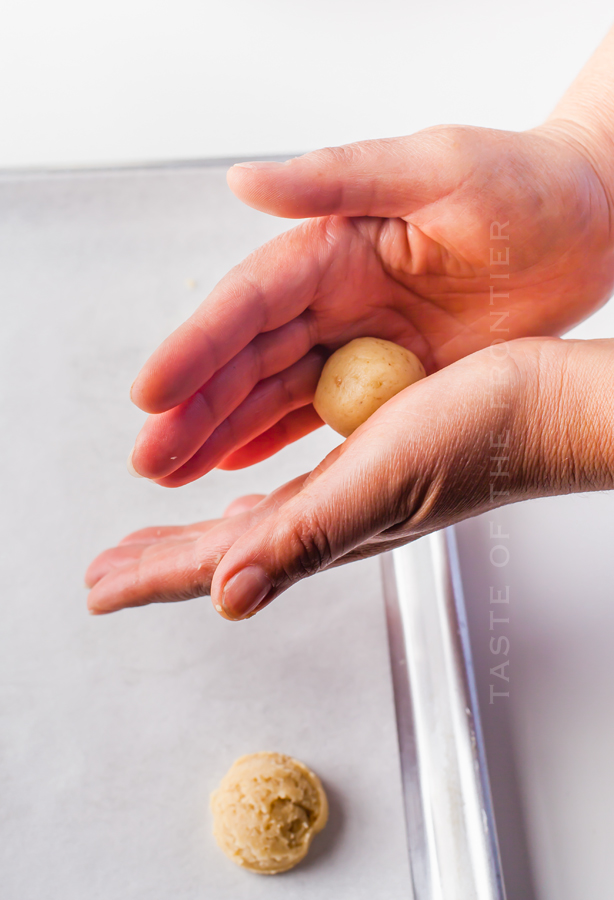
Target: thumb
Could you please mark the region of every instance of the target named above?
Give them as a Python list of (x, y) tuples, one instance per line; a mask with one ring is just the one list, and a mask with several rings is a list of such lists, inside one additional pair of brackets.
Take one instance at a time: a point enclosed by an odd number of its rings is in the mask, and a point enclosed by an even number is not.
[(227, 177), (230, 188), (246, 204), (270, 214), (291, 218), (300, 218), (332, 215), (355, 216), (398, 216), (405, 215), (448, 194), (465, 181), (473, 168), (476, 142), (483, 142), (484, 130), (455, 126), (427, 129), (412, 136), (365, 141), (342, 146), (319, 149), (283, 163), (273, 162), (254, 162), (238, 163), (228, 171)]
[(370, 441), (368, 434), (353, 437), (335, 449), (307, 479), (298, 492), (235, 542), (217, 567), (211, 586), (213, 604), (230, 619), (244, 618), (273, 599), (297, 581), (327, 567), (392, 523), (393, 511), (390, 496), (394, 491), (392, 457), (381, 450), (390, 442)]

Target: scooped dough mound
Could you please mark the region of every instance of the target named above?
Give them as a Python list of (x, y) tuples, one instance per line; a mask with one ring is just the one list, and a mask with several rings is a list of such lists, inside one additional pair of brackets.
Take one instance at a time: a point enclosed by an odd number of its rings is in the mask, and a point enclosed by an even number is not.
[(222, 780), (219, 787), (211, 796), (211, 806), (214, 818), (213, 832), (218, 844), (225, 854), (238, 865), (260, 874), (276, 874), (290, 869), (303, 859), (307, 853), (313, 836), (325, 826), (328, 814), (328, 803), (320, 779), (302, 763), (286, 755), (268, 752), (261, 752), (238, 758)]
[(314, 408), (323, 421), (346, 438), (382, 405), (398, 393), (426, 375), (423, 365), (415, 354), (403, 347), (392, 342), (378, 338), (363, 337), (352, 340), (332, 354), (324, 366), (316, 390), (313, 402)]

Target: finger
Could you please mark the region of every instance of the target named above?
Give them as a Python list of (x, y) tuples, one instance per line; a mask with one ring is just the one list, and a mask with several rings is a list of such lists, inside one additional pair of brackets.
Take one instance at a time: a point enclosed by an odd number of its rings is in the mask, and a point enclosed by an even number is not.
[(86, 586), (92, 587), (113, 569), (139, 560), (145, 552), (154, 552), (159, 545), (163, 544), (167, 547), (172, 544), (185, 543), (196, 540), (203, 534), (218, 524), (220, 520), (211, 520), (186, 526), (157, 526), (141, 529), (128, 535), (121, 540), (117, 546), (104, 551), (95, 558), (86, 570), (85, 581)]
[(228, 470), (236, 470), (253, 465), (273, 455), (286, 446), (296, 441), (322, 426), (322, 421), (311, 404), (290, 413), (278, 422), (245, 445), (234, 451), (217, 464), (217, 469)]
[[(150, 556), (160, 552), (167, 552), (170, 547), (187, 544), (195, 541), (204, 533), (217, 525), (220, 520), (203, 523), (200, 528), (193, 527), (187, 528), (166, 529), (166, 534), (160, 534), (148, 540), (136, 541), (132, 539), (124, 539), (116, 547), (105, 550), (90, 564), (86, 573), (85, 582), (88, 587), (92, 587), (113, 569), (135, 562), (140, 562), (144, 556)], [(165, 529), (154, 529), (159, 533)]]
[(205, 545), (195, 541), (168, 541), (157, 545), (155, 554), (144, 552), (120, 566), (110, 566), (102, 577), (94, 583), (88, 598), (88, 610), (94, 614), (104, 614), (131, 607), (157, 602), (166, 602), (193, 598), (208, 593), (212, 573), (223, 554), (228, 542), (218, 545), (214, 540)]
[(155, 481), (159, 484), (166, 487), (176, 487), (189, 483), (207, 473), (236, 449), (248, 443), (275, 424), (284, 415), (311, 402), (324, 362), (325, 354), (315, 348), (305, 357), (287, 370), (259, 383), (244, 402), (217, 428), (206, 442), (187, 463), (169, 475)]
[(91, 588), (110, 571), (115, 568), (126, 565), (133, 562), (140, 557), (142, 550), (149, 544), (132, 542), (122, 546), (122, 545), (106, 550), (97, 556), (90, 564), (85, 575), (85, 583), (87, 587)]
[(273, 215), (291, 218), (318, 217), (332, 215), (357, 216), (403, 216), (450, 193), (470, 173), (473, 160), (472, 147), (481, 130), (458, 129), (450, 127), (426, 130), (410, 136), (366, 141), (342, 146), (320, 149), (283, 163), (238, 163), (228, 171), (227, 178), (232, 191), (248, 205)]
[[(193, 534), (193, 540), (181, 540), (172, 536), (153, 545), (136, 544), (121, 546), (101, 554), (91, 566), (107, 564), (103, 575), (96, 579), (88, 598), (88, 608), (91, 613), (98, 615), (155, 602), (172, 602), (205, 595), (209, 593), (213, 572), (233, 542), (249, 527), (298, 490), (305, 479), (304, 475), (288, 483), (245, 512), (210, 523), (199, 523), (205, 526), (202, 534)], [(114, 556), (117, 549), (123, 549), (123, 555)]]
[(220, 605), (229, 618), (243, 618), (266, 602), (271, 601), (294, 582), (329, 566), (379, 531), (391, 525), (390, 517), (393, 511), (386, 488), (391, 479), (390, 460), (385, 453), (374, 453), (371, 462), (355, 450), (358, 442), (353, 436), (346, 442), (336, 461), (275, 512), (253, 527), (233, 544), (219, 566), (213, 581), (212, 596), (215, 604)]
[(86, 585), (91, 588), (110, 572), (116, 569), (130, 566), (135, 563), (140, 564), (144, 557), (151, 557), (155, 555), (168, 553), (170, 549), (179, 546), (183, 546), (194, 542), (194, 536), (183, 534), (152, 542), (120, 544), (105, 551), (96, 558), (90, 566), (86, 575)]
[(324, 222), (308, 222), (281, 235), (258, 249), (227, 274), (191, 317), (163, 342), (147, 362), (135, 380), (131, 392), (133, 402), (146, 412), (161, 413), (188, 399), (222, 367), (228, 363), (259, 334), (278, 329), (302, 314), (312, 301), (324, 273), (332, 262), (338, 263), (346, 257), (347, 247), (342, 245), (357, 237), (348, 230), (339, 229), (334, 242)]
[(248, 495), (245, 495), (234, 500), (230, 503), (224, 512), (225, 517), (236, 515), (244, 512), (250, 510), (264, 499), (266, 495), (262, 494), (252, 494)]
[(160, 478), (173, 472), (189, 460), (223, 420), (235, 410), (259, 382), (290, 367), (308, 353), (312, 346), (312, 323), (307, 313), (280, 328), (258, 336), (231, 361), (224, 366), (190, 398), (167, 412), (150, 416), (137, 438), (132, 454), (132, 464), (138, 473), (149, 478)]

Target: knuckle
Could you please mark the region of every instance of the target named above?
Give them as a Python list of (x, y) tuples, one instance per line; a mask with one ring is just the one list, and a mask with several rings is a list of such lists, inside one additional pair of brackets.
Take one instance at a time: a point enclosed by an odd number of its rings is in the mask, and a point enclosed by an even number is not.
[(296, 523), (292, 529), (290, 542), (292, 549), (289, 562), (285, 564), (284, 571), (286, 577), (291, 583), (314, 574), (330, 565), (333, 559), (332, 549), (326, 530), (315, 520)]

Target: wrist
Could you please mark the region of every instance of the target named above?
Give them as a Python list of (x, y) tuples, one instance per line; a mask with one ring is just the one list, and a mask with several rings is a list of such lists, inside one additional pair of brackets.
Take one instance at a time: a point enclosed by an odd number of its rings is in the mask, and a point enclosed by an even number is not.
[(579, 149), (594, 167), (610, 197), (614, 196), (614, 29), (613, 27), (541, 128), (561, 138)]
[[(608, 123), (599, 121), (604, 110), (598, 111), (565, 106), (557, 109), (542, 125), (530, 130), (531, 133), (541, 136), (570, 151), (575, 155), (577, 164), (581, 167), (586, 166), (597, 180), (598, 184), (610, 211), (614, 213), (614, 133)], [(577, 179), (580, 184), (585, 180), (579, 170)], [(614, 109), (611, 122), (614, 122)]]
[(523, 438), (523, 480), (531, 496), (539, 496), (612, 489), (614, 485), (614, 346), (614, 340), (586, 341), (552, 339), (535, 342), (534, 348), (528, 347), (532, 360), (530, 375), (526, 380), (527, 395), (524, 410), (525, 427)]

